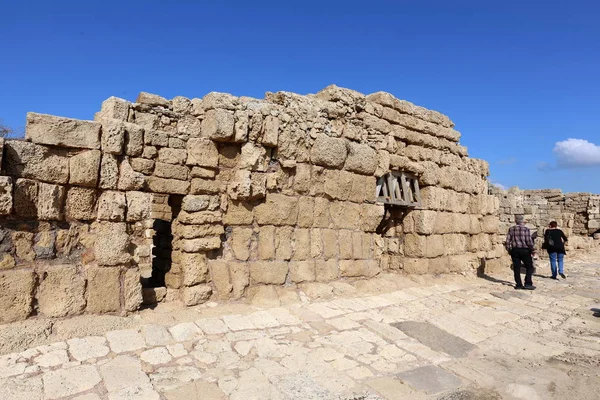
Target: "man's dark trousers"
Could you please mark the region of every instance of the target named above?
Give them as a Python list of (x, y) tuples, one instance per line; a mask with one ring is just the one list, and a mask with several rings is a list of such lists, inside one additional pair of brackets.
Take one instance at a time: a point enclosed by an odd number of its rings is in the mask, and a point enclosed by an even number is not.
[(513, 264), (514, 275), (515, 281), (517, 287), (521, 287), (523, 286), (520, 273), (522, 264), (524, 264), (526, 269), (525, 284), (527, 286), (533, 285), (532, 281), (533, 267), (533, 262), (531, 252), (531, 250), (527, 248), (514, 248), (511, 252), (511, 256)]

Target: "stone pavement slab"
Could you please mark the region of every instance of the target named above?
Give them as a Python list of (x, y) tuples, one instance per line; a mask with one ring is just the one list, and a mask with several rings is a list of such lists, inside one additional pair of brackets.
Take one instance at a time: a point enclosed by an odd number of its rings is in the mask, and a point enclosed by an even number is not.
[(434, 394), (457, 388), (462, 384), (461, 380), (453, 374), (437, 366), (428, 365), (400, 373), (398, 377), (414, 388), (418, 390), (424, 391), (429, 394)]
[(392, 326), (400, 330), (407, 335), (416, 339), (433, 350), (446, 353), (454, 357), (466, 357), (470, 351), (474, 350), (476, 346), (433, 325), (427, 322), (407, 321), (392, 324)]

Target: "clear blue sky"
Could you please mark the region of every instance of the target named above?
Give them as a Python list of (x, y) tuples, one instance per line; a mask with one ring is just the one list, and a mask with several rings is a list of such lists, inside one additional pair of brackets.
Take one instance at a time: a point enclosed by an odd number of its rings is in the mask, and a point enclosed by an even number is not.
[(134, 101), (139, 91), (153, 92), (169, 98), (179, 95), (198, 98), (213, 90), (262, 98), (265, 91), (285, 90), (304, 94), (315, 92), (332, 83), (367, 93), (383, 90), (410, 101), (449, 114), (463, 135), (461, 142), (469, 148), (470, 155), (490, 161), (493, 182), (525, 188), (559, 187), (568, 191), (600, 191), (600, 22), (600, 4), (596, 1), (507, 1), (503, 2), (463, 1), (235, 1), (152, 0), (140, 1), (2, 1), (0, 32), (0, 116), (8, 126), (23, 127), (27, 110), (90, 120), (104, 99), (113, 95)]

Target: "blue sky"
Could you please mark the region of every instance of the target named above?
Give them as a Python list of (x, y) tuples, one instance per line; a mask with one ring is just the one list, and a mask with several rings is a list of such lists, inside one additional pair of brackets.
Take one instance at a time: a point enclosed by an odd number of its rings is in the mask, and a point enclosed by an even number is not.
[(228, 1), (216, 2), (185, 0), (159, 1), (2, 1), (0, 32), (0, 116), (8, 126), (23, 127), (27, 110), (90, 120), (104, 99), (113, 95), (134, 101), (139, 91), (153, 92), (169, 98), (179, 95), (198, 98), (213, 90), (262, 98), (266, 91), (284, 90), (311, 94), (332, 83), (367, 93), (384, 90), (400, 98), (446, 113), (453, 119), (471, 156), (490, 161), (492, 180), (506, 186), (600, 192), (600, 22), (600, 3), (592, 1), (370, 1)]

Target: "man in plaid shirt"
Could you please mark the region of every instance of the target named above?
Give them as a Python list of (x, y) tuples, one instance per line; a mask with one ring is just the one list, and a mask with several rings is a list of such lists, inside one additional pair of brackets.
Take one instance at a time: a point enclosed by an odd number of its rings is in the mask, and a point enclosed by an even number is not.
[[(515, 289), (520, 289), (535, 290), (532, 282), (533, 266), (532, 254), (534, 250), (534, 243), (530, 231), (525, 225), (525, 221), (523, 215), (515, 215), (515, 221), (516, 225), (510, 227), (506, 239), (506, 247), (512, 257), (514, 277), (516, 284)], [(520, 273), (522, 264), (524, 264), (526, 269), (525, 284), (523, 287)]]

